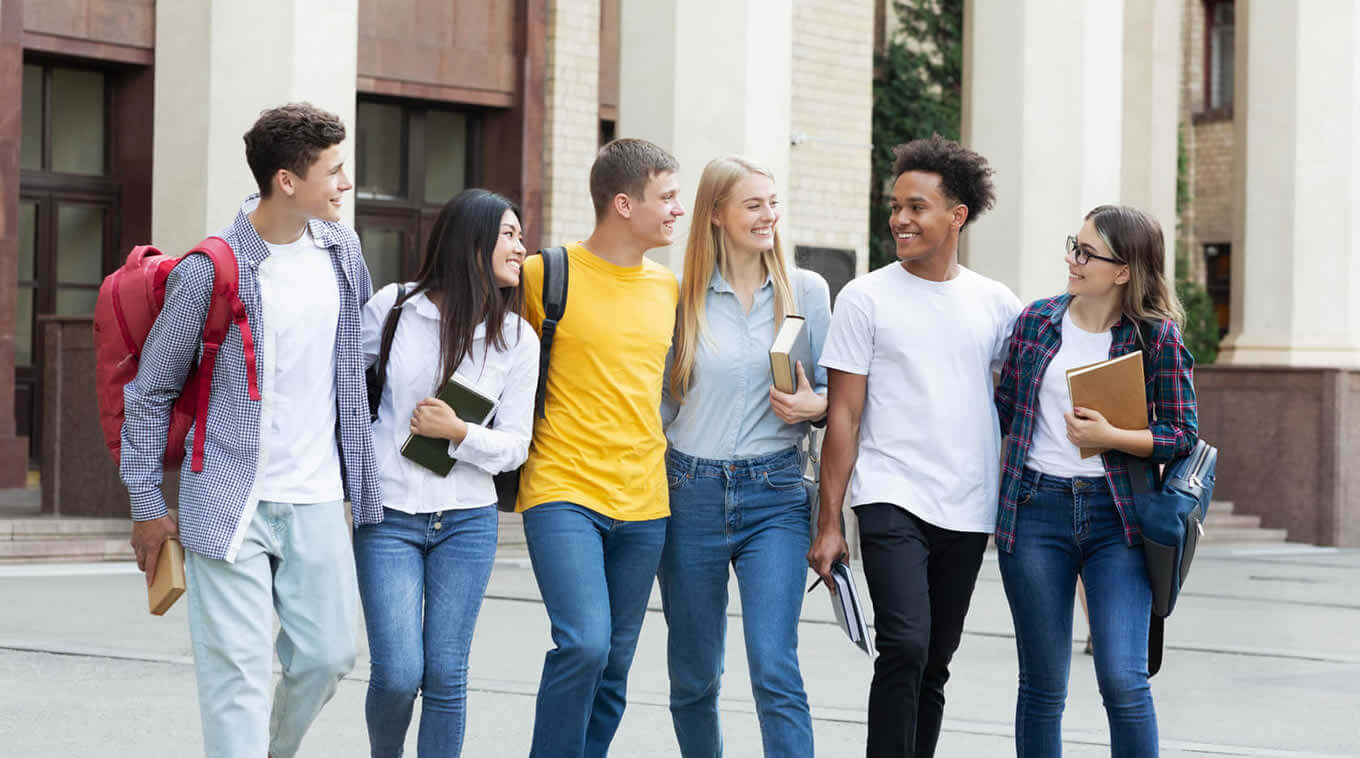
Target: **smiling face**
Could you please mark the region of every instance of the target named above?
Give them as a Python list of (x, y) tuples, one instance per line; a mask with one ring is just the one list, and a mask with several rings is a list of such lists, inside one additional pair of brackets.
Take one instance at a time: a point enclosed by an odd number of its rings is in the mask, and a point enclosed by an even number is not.
[(663, 172), (652, 176), (645, 187), (641, 197), (628, 196), (628, 225), (635, 238), (649, 249), (671, 245), (673, 240), (676, 220), (686, 212), (678, 196), (679, 185), (677, 173)]
[[(1093, 257), (1083, 264), (1077, 263), (1074, 252), (1068, 252), (1065, 257), (1068, 269), (1067, 292), (1075, 296), (1101, 297), (1128, 283), (1130, 275), (1130, 267), (1126, 264), (1112, 262)], [(1110, 249), (1095, 228), (1093, 220), (1087, 218), (1077, 236), (1077, 248), (1097, 256), (1119, 260), (1120, 256)]]
[(320, 152), (317, 158), (301, 177), (287, 169), (280, 169), (275, 178), (278, 193), (288, 198), (297, 211), (310, 219), (314, 218), (334, 222), (340, 221), (344, 194), (353, 188), (344, 170), (343, 161), (340, 145), (334, 145)]
[(774, 245), (776, 225), (780, 218), (779, 205), (773, 180), (759, 173), (749, 173), (733, 186), (726, 199), (716, 211), (711, 222), (723, 231), (728, 246), (735, 251), (756, 254), (771, 249)]
[(919, 171), (908, 171), (900, 175), (894, 183), (891, 202), (890, 228), (894, 239), (896, 255), (901, 262), (908, 263), (935, 257), (952, 255), (957, 248), (959, 232), (967, 218), (968, 208), (953, 201), (942, 191), (940, 175)]
[(501, 221), (496, 246), (493, 251), (492, 258), (493, 275), (498, 287), (514, 287), (519, 285), (522, 266), (526, 253), (523, 243), (523, 232), (514, 210), (506, 209)]

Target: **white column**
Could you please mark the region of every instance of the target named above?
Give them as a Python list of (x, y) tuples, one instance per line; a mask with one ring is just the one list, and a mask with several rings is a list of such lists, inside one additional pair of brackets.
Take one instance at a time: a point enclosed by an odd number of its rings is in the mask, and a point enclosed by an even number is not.
[[(768, 167), (786, 188), (790, 162), (790, 108), (792, 69), (792, 4), (786, 0), (623, 0), (620, 12), (620, 96), (617, 136), (650, 139), (675, 155), (681, 166), (681, 195), (687, 208), (692, 204), (703, 167), (711, 159), (730, 154), (742, 154)], [(680, 271), (689, 216), (685, 216), (671, 249), (652, 252), (654, 258)]]
[(594, 212), (589, 190), (589, 172), (598, 148), (599, 120), (600, 0), (554, 0), (549, 5), (546, 40), (544, 151), (544, 245), (568, 244), (588, 237), (593, 226)]
[(1236, 156), (1231, 329), (1218, 360), (1231, 363), (1360, 368), (1360, 164), (1360, 0), (1313, 0), (1297, 3), (1239, 0), (1236, 12), (1235, 152)]
[(1138, 206), (1160, 218), (1170, 246), (1174, 240), (1175, 130), (1179, 97), (1179, 20), (1173, 0), (1090, 0), (1081, 4), (1050, 0), (970, 0), (965, 7), (964, 144), (986, 156), (995, 171), (996, 207), (963, 234), (964, 263), (1009, 285), (1025, 301), (1052, 294), (1064, 287), (1063, 240), (1080, 228), (1084, 214), (1097, 205), (1116, 202)]
[[(343, 146), (348, 174), (353, 180), (357, 61), (358, 0), (178, 0), (156, 3), (155, 134), (153, 180), (153, 240), (166, 251), (183, 251), (207, 234), (221, 230), (233, 220), (242, 199), (257, 187), (245, 161), (243, 136), (263, 110), (294, 101), (305, 101), (339, 115), (349, 134)], [(349, 197), (343, 214), (348, 223), (353, 219), (353, 195)]]

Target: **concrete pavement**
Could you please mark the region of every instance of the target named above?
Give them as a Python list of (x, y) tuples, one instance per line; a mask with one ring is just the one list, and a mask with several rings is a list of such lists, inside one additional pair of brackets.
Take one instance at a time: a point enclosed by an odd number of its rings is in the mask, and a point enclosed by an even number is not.
[[(1153, 681), (1165, 756), (1360, 756), (1360, 552), (1289, 545), (1215, 545), (1202, 547), (1188, 591), (1167, 627), (1168, 647), (1163, 671)], [(189, 756), (201, 754), (197, 708), (183, 600), (163, 619), (146, 614), (143, 579), (129, 563), (0, 565), (0, 756), (20, 758), (87, 756)], [(471, 661), (468, 725), (464, 756), (526, 756), (539, 671), (549, 643), (547, 621), (526, 558), (514, 549), (501, 551), (477, 630)], [(950, 686), (940, 757), (1011, 755), (1016, 668), (1011, 624), (993, 552), (987, 555)], [(800, 631), (802, 665), (814, 716), (818, 753), (825, 756), (863, 755), (865, 696), (872, 665), (835, 627), (827, 597), (819, 591), (808, 598)], [(612, 756), (678, 756), (666, 706), (665, 625), (655, 593), (630, 680), (629, 706), (611, 752)], [(365, 654), (304, 742), (302, 756), (366, 756), (363, 704), (369, 666)], [(728, 666), (722, 700), (727, 756), (760, 756), (760, 743), (741, 639), (740, 608), (734, 587), (729, 623)], [(1108, 755), (1108, 738), (1092, 665), (1076, 641), (1064, 735), (1068, 756)], [(1085, 639), (1085, 625), (1078, 614), (1076, 638)], [(414, 756), (415, 724), (408, 737), (408, 754)]]

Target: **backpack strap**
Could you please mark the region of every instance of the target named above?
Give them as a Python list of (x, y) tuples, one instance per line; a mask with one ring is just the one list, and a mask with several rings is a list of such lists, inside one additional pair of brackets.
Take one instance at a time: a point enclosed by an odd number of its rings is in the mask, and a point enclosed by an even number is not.
[(535, 404), (535, 416), (542, 419), (545, 414), (546, 388), (551, 348), (556, 328), (564, 314), (567, 301), (569, 270), (569, 261), (566, 248), (559, 246), (541, 250), (544, 273), (542, 296), (544, 319), (541, 326), (540, 359), (539, 373)]
[(217, 356), (232, 323), (236, 323), (242, 335), (250, 398), (257, 401), (261, 399), (256, 376), (256, 360), (253, 339), (244, 307), (239, 298), (238, 283), (239, 272), (236, 257), (230, 246), (221, 237), (207, 237), (185, 255), (200, 253), (207, 255), (214, 264), (214, 277), (208, 312), (203, 327), (203, 353), (198, 375), (197, 405), (194, 424), (195, 432), (190, 470), (197, 472), (203, 471), (204, 448), (212, 379)]
[[(374, 365), (375, 377), (374, 397), (379, 400), (386, 380), (387, 367), (394, 335), (403, 311), (402, 306), (406, 298), (406, 287), (403, 283), (398, 285), (397, 297), (384, 320), (377, 361)], [(371, 409), (371, 421), (376, 421), (377, 411), (377, 402), (373, 402)]]

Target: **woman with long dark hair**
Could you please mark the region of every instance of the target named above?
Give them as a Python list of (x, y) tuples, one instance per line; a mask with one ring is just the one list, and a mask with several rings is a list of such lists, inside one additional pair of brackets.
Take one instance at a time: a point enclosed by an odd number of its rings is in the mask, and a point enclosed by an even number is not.
[[(377, 360), (385, 320), (394, 307), (402, 309), (387, 360), (386, 379), (372, 432), (384, 497), (384, 521), (355, 530), (354, 550), (371, 656), (371, 675), (365, 710), (373, 757), (400, 756), (417, 692), (423, 697), (418, 742), (420, 758), (459, 755), (464, 732), (467, 660), (474, 626), (493, 564), (498, 523), (493, 475), (519, 466), (526, 460), (531, 434), (538, 361), (538, 339), (521, 318), (520, 270), (525, 254), (518, 210), (509, 200), (485, 190), (469, 189), (452, 199), (442, 210), (431, 233), (423, 266), (415, 282), (384, 287), (364, 306), (362, 338), (369, 365)], [(452, 375), (498, 401), (495, 429), (462, 419), (434, 394)], [(402, 456), (400, 450), (410, 434), (449, 440), (449, 455), (456, 461), (448, 475), (442, 477)]]
[[(1071, 659), (1074, 587), (1079, 576), (1085, 587), (1097, 679), (1107, 715), (1113, 757), (1145, 758), (1158, 755), (1158, 728), (1148, 677), (1148, 628), (1152, 597), (1132, 495), (1131, 462), (1165, 463), (1191, 452), (1198, 438), (1192, 357), (1181, 338), (1182, 308), (1164, 273), (1165, 245), (1161, 226), (1147, 214), (1131, 207), (1106, 205), (1091, 210), (1079, 232), (1066, 240), (1067, 292), (1031, 303), (1019, 316), (995, 396), (1002, 429), (1009, 433), (995, 537), (1000, 550), (999, 566), (1014, 622), (1019, 662), (1019, 683), (1016, 713), (1016, 747), (1019, 758), (1050, 758), (1062, 755), (1061, 726)], [(1073, 407), (1065, 370), (1140, 351), (1145, 351), (1148, 428), (1117, 429), (1096, 409)], [(1101, 455), (1082, 457), (1081, 448), (1102, 450)]]

